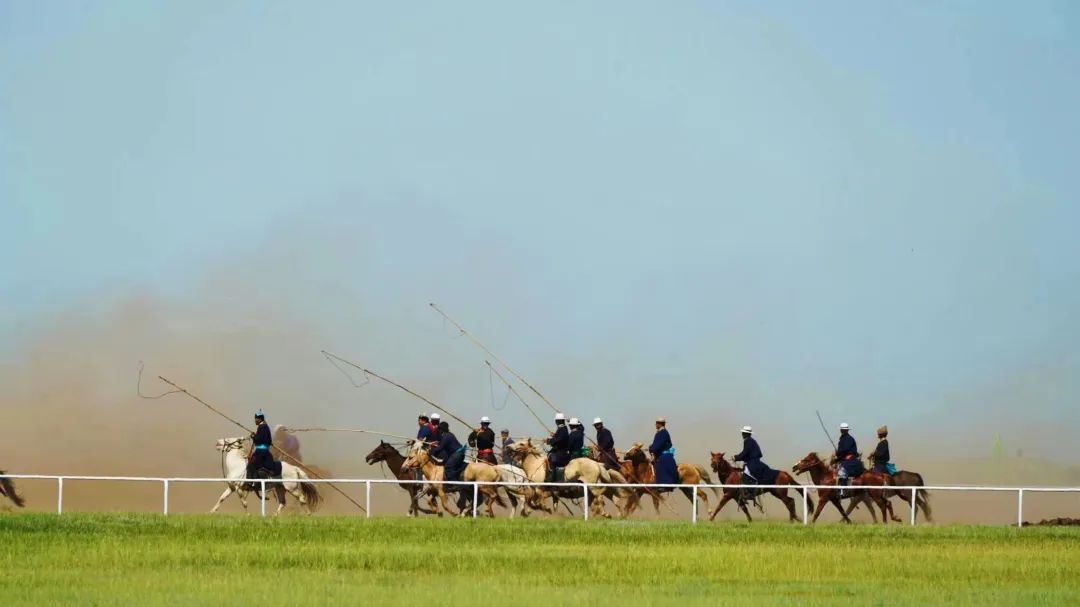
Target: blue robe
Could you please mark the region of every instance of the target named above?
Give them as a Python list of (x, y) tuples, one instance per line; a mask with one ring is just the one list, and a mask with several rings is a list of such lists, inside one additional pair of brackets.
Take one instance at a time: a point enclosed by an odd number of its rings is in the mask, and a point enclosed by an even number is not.
[[(443, 461), (444, 471), (443, 479), (447, 481), (459, 481), (466, 465), (464, 458), (465, 450), (453, 433), (448, 432), (441, 435), (439, 444), (431, 451), (430, 455)], [(450, 490), (455, 487), (449, 486), (445, 490)]]
[(597, 430), (596, 439), (597, 445), (601, 453), (604, 466), (610, 469), (619, 470), (619, 459), (615, 449), (615, 443), (611, 431), (604, 427)]
[(756, 440), (752, 437), (748, 437), (744, 439), (743, 450), (734, 456), (735, 461), (743, 461), (748, 471), (758, 484), (774, 484), (779, 471), (772, 469), (762, 462), (762, 452)]
[(654, 469), (657, 484), (680, 484), (676, 460), (674, 456), (675, 452), (670, 436), (666, 428), (662, 428), (656, 432), (653, 442), (649, 448), (649, 452), (655, 457)]
[(417, 435), (417, 439), (423, 441), (431, 441), (432, 437), (432, 431), (429, 425), (425, 424), (425, 425), (419, 427)]
[(571, 460), (580, 457), (584, 457), (583, 453), (585, 440), (584, 429), (581, 427), (577, 427), (569, 433), (568, 442), (568, 448)]
[(260, 469), (266, 469), (272, 476), (281, 477), (281, 463), (274, 460), (271, 449), (272, 445), (272, 432), (265, 422), (258, 425), (256, 430), (253, 434), (253, 448), (248, 466), (249, 478), (255, 478)]
[(564, 467), (570, 462), (569, 441), (569, 433), (566, 425), (558, 425), (554, 435), (546, 441), (550, 448), (549, 461), (552, 468), (560, 467)]
[(836, 454), (841, 466), (850, 478), (854, 478), (859, 476), (865, 472), (865, 468), (859, 456), (856, 441), (849, 433), (842, 433), (838, 442)]

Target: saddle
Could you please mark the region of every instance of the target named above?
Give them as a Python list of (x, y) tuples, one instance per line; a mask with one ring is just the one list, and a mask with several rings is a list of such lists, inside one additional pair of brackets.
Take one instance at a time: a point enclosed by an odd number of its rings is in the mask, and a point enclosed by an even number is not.
[(747, 500), (755, 500), (761, 490), (756, 487), (758, 484), (758, 480), (754, 477), (745, 471), (741, 474), (741, 485), (740, 489), (742, 497)]

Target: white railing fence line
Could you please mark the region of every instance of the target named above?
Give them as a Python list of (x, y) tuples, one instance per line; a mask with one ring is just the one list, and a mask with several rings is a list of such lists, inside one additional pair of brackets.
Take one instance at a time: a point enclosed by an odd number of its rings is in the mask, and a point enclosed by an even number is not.
[[(514, 482), (401, 480), (395, 479), (306, 479), (302, 482), (352, 485), (363, 484), (365, 488), (365, 517), (371, 518), (371, 497), (373, 485), (400, 485), (404, 484), (466, 486), (472, 488), (472, 517), (477, 517), (480, 487), (489, 485), (515, 488), (530, 487), (582, 488), (584, 521), (589, 519), (591, 488), (656, 489), (694, 489), (691, 493), (691, 523), (698, 523), (698, 489), (789, 489), (802, 493), (802, 524), (809, 524), (809, 495), (811, 491), (823, 489), (836, 489), (837, 485), (741, 485), (719, 484), (680, 485), (672, 484), (613, 484)], [(163, 484), (162, 514), (168, 515), (171, 483), (208, 483), (241, 482), (247, 479), (229, 479), (205, 477), (158, 477), (77, 475), (2, 474), (0, 478), (19, 480), (55, 480), (57, 484), (57, 513), (62, 515), (65, 481), (155, 482)], [(916, 525), (916, 507), (918, 491), (989, 492), (1015, 492), (1017, 496), (1017, 527), (1023, 527), (1024, 492), (1041, 493), (1080, 493), (1080, 487), (1009, 487), (1001, 486), (929, 485), (925, 486), (890, 486), (886, 489), (896, 492), (910, 490), (911, 507), (910, 524)], [(255, 479), (265, 497), (267, 485), (285, 482), (277, 479)], [(849, 487), (845, 490), (855, 491), (881, 489), (881, 487)], [(266, 499), (260, 499), (260, 515), (266, 517)]]

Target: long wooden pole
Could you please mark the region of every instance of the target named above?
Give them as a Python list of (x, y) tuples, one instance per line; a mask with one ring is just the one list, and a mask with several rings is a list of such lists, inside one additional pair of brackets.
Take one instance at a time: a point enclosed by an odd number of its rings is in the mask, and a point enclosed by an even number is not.
[(404, 386), (373, 371), (327, 351), (323, 350), (322, 353), (326, 356), (332, 358), (357, 369), (368, 375), (381, 380), (419, 399), (452, 417), (456, 420), (463, 424), (465, 428), (471, 428), (474, 426), (447, 409), (428, 398)]
[(532, 408), (521, 396), (516, 390), (489, 361), (485, 361), (491, 372), (495, 374), (507, 387), (527, 409), (538, 422), (546, 431), (550, 432), (552, 431), (535, 412)]
[(467, 331), (461, 325), (451, 318), (434, 303), (428, 304), (446, 320), (453, 324), (460, 332), (502, 366), (517, 379), (539, 397), (551, 408), (553, 412), (558, 413), (559, 411), (537, 388), (530, 383), (512, 368), (504, 361), (496, 355), (486, 346), (474, 337)]
[[(253, 432), (249, 428), (231, 417), (227, 415), (204, 400), (195, 395), (185, 388), (162, 376), (158, 376), (160, 380), (168, 384), (180, 392), (204, 406), (213, 412), (249, 433)], [(292, 463), (303, 470), (309, 475), (317, 479), (323, 478), (306, 466), (301, 462), (290, 455), (279, 449), (280, 454)], [(356, 506), (362, 511), (366, 512), (365, 508), (350, 497), (343, 491), (332, 483), (326, 483), (332, 488)]]

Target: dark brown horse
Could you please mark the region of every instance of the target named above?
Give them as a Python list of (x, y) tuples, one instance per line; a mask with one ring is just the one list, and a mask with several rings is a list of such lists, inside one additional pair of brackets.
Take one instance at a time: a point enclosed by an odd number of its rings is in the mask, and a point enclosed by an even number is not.
[[(402, 467), (406, 457), (390, 444), (380, 441), (379, 445), (366, 456), (365, 460), (370, 466), (384, 461), (398, 480), (407, 481), (418, 479), (411, 470), (403, 470)], [(415, 516), (421, 513), (432, 514), (436, 513), (435, 502), (435, 495), (430, 486), (417, 483), (402, 483), (398, 485), (409, 494), (410, 499), (409, 516)], [(429, 501), (429, 508), (426, 509), (420, 506), (420, 499), (426, 496)]]
[[(817, 520), (827, 503), (831, 503), (839, 510), (844, 521), (850, 524), (851, 520), (842, 505), (841, 499), (850, 499), (854, 502), (866, 502), (876, 524), (877, 518), (872, 506), (876, 503), (882, 512), (883, 522), (887, 523), (891, 507), (884, 495), (884, 488), (892, 482), (886, 475), (872, 472), (867, 472), (852, 480), (846, 495), (841, 495), (841, 487), (837, 486), (837, 471), (821, 460), (816, 452), (811, 452), (793, 466), (792, 471), (796, 473), (809, 473), (815, 486), (836, 486), (836, 488), (818, 488), (819, 502), (813, 517), (813, 522)], [(882, 487), (882, 489), (855, 489), (859, 487)]]
[[(717, 473), (720, 483), (726, 485), (742, 485), (742, 474), (724, 458), (725, 454), (721, 453), (711, 453), (711, 468)], [(725, 488), (723, 497), (709, 516), (712, 521), (727, 502), (734, 499), (751, 523), (752, 518), (746, 504), (746, 500), (742, 488)], [(774, 496), (784, 503), (789, 513), (789, 521), (798, 522), (795, 510), (795, 500), (788, 495), (788, 488), (773, 488), (761, 490)], [(791, 475), (784, 471), (778, 471), (776, 480), (771, 485), (790, 485), (798, 491), (800, 486)], [(808, 496), (807, 507), (813, 509), (815, 504)]]
[[(916, 504), (912, 506), (910, 489), (890, 489), (885, 491), (885, 498), (890, 500), (893, 496), (900, 498), (903, 502), (916, 509), (916, 519), (919, 508), (923, 510), (927, 522), (933, 522), (929, 491), (924, 489), (916, 490)], [(922, 487), (926, 485), (920, 473), (900, 469), (896, 474), (891, 476), (892, 484), (899, 487)], [(894, 522), (903, 522), (900, 518), (895, 516), (890, 505), (890, 516)], [(852, 503), (847, 511), (849, 515), (857, 503)]]
[[(0, 479), (0, 494), (10, 499), (16, 506), (21, 508), (25, 506), (25, 501), (17, 492), (13, 481), (10, 478), (4, 477)], [(6, 473), (0, 469), (0, 476)]]

